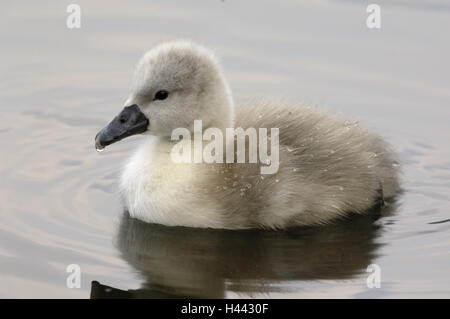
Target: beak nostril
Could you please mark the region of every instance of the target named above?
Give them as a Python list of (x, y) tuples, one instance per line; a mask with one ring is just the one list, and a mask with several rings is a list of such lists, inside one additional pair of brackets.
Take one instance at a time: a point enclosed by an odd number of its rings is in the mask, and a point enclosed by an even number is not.
[(125, 123), (127, 121), (127, 117), (123, 115), (119, 118), (120, 123)]

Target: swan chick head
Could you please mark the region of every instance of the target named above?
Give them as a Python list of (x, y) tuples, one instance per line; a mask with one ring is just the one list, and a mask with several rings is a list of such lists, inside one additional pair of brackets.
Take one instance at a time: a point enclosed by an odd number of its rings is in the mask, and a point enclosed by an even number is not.
[(177, 128), (185, 128), (194, 133), (194, 120), (202, 120), (202, 128), (215, 127), (222, 129), (233, 126), (233, 104), (230, 90), (217, 60), (213, 53), (203, 47), (187, 41), (178, 41), (160, 44), (143, 55), (138, 63), (131, 82), (130, 94), (125, 103), (125, 108), (110, 124), (96, 135), (96, 149), (101, 149), (128, 136), (141, 133), (170, 138), (173, 130)]
[(232, 98), (227, 84), (217, 60), (213, 53), (202, 47), (187, 41), (177, 41), (162, 44), (145, 53), (138, 63), (131, 84), (130, 94), (125, 105), (138, 105), (143, 114), (149, 119), (148, 130), (144, 133), (159, 136), (170, 137), (173, 130), (180, 127), (189, 129), (192, 133), (194, 120), (203, 120), (203, 128), (210, 127), (230, 127), (233, 119)]

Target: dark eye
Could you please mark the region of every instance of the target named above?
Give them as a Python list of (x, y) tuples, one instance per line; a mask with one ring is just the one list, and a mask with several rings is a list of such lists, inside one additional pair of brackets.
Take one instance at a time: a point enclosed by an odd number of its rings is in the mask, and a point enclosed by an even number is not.
[(169, 94), (168, 92), (164, 90), (162, 90), (158, 91), (155, 95), (154, 100), (163, 100), (167, 98)]

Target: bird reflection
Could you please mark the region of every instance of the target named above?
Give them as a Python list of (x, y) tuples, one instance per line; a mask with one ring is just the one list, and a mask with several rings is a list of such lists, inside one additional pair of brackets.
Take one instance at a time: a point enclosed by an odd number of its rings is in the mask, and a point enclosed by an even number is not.
[(123, 258), (144, 277), (144, 281), (139, 289), (126, 291), (103, 285), (96, 281), (92, 281), (91, 298), (224, 298), (227, 291), (240, 292), (248, 294), (292, 291), (292, 285), (283, 289), (283, 282), (291, 281), (330, 279), (330, 280), (349, 279), (366, 271), (366, 268), (376, 256), (380, 244), (374, 241), (382, 228), (374, 220), (381, 215), (389, 215), (395, 205), (375, 209), (368, 215), (353, 217), (328, 226), (295, 228), (282, 231), (262, 230), (249, 230), (237, 231), (172, 227), (146, 223), (132, 218), (125, 212), (122, 216), (116, 239), (116, 244)]

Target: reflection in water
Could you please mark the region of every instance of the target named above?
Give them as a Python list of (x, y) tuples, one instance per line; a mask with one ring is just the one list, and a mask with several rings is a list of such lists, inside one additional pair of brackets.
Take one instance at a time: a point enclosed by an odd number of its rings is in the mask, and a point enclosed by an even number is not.
[(375, 209), (366, 216), (356, 216), (330, 226), (297, 228), (284, 231), (254, 230), (239, 231), (170, 227), (147, 223), (131, 218), (126, 212), (122, 217), (116, 240), (123, 258), (144, 277), (145, 281), (140, 289), (124, 291), (100, 284), (96, 281), (92, 282), (91, 298), (158, 298), (177, 297), (224, 298), (226, 291), (242, 292), (248, 294), (286, 291), (290, 288), (280, 282), (319, 279), (349, 279), (365, 271), (373, 259), (380, 244), (375, 241), (381, 227), (373, 221), (381, 215), (389, 215), (396, 205), (392, 205), (381, 209)]

